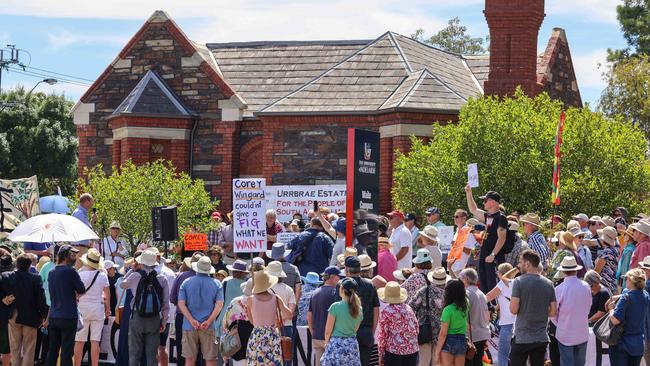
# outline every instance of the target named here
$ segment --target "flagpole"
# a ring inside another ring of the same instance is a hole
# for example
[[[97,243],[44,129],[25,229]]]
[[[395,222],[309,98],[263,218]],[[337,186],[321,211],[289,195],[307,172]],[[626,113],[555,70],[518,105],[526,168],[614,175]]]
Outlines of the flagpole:
[[[553,187],[551,200],[553,208],[553,213],[551,219],[551,229],[555,228],[554,227],[554,221],[556,213],[557,207],[560,203],[560,178],[561,166],[560,162],[561,156],[562,133],[564,128],[565,120],[565,113],[562,109],[560,117],[560,121],[557,128],[556,137],[556,141],[554,151]]]

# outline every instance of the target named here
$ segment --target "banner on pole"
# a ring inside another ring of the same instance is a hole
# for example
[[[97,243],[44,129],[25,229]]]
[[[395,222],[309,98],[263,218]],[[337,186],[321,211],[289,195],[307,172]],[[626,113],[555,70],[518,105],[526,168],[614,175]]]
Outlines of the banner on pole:
[[[317,200],[320,207],[328,207],[332,213],[345,210],[346,189],[345,185],[282,185],[278,186],[266,186],[265,193],[266,204],[268,208],[273,208],[276,210],[278,221],[282,223],[293,220],[293,214],[300,213],[305,220],[308,214],[309,210],[313,209],[313,201]]]
[[[561,201],[560,198],[560,174],[561,170],[560,163],[561,155],[562,135],[564,127],[565,121],[565,114],[562,110],[560,117],[560,121],[557,128],[556,137],[556,141],[554,151],[554,161],[552,189],[552,194],[551,201],[554,206],[559,206]]]
[[[233,225],[234,231],[233,235],[234,247],[233,249],[235,253],[255,253],[265,251],[267,247],[267,240],[265,218],[266,205],[265,196],[265,178],[249,178],[247,179],[233,179]]]

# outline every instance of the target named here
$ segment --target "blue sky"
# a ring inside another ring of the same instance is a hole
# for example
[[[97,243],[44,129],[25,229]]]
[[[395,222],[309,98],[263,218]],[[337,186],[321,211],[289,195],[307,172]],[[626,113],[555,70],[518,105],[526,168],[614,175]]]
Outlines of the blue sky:
[[[428,36],[443,27],[449,19],[457,15],[473,36],[483,36],[489,33],[483,14],[484,0],[412,0],[408,1],[382,0],[245,0],[231,1],[209,0],[159,1],[112,0],[108,1],[86,0],[3,0],[0,9],[0,48],[9,43],[27,51],[21,60],[30,62],[29,72],[70,80],[53,86],[40,84],[38,91],[62,93],[76,101],[90,84],[116,56],[130,38],[155,9],[166,10],[192,40],[199,42],[251,41],[256,40],[358,39],[374,39],[389,29],[408,36],[421,26]],[[615,7],[621,0],[546,0],[546,17],[539,35],[538,50],[542,52],[554,27],[561,27],[566,30],[583,100],[595,105],[604,86],[598,65],[605,62],[607,48],[624,48],[625,43],[616,20]],[[2,89],[8,89],[20,85],[30,88],[43,77],[2,71]]]

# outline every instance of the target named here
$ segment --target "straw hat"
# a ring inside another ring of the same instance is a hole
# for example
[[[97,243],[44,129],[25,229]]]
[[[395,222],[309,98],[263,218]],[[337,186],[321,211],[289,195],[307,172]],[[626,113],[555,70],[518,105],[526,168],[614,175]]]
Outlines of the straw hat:
[[[581,228],[579,222],[574,220],[570,220],[567,224],[566,226],[567,230],[572,230],[570,229],[577,228],[579,231]]]
[[[613,228],[615,227],[608,226],[603,229],[597,230],[598,235],[600,239],[611,246],[612,246],[616,245],[617,235],[616,229]]]
[[[114,221],[110,224],[109,228],[111,229],[115,228],[116,229],[120,229],[120,230],[122,229],[120,223],[118,221]]]
[[[560,265],[557,269],[557,270],[562,272],[571,271],[577,271],[583,268],[582,266],[577,264],[576,258],[572,256],[567,256],[565,257],[564,257]]]
[[[209,274],[211,275],[215,273],[215,269],[212,265],[210,258],[206,256],[202,256],[197,262],[192,263],[192,268],[196,273],[201,274]]]
[[[480,221],[475,218],[471,218],[467,220],[467,224],[468,226],[472,226],[476,225],[480,223]]]
[[[157,255],[154,251],[147,249],[138,257],[136,258],[136,262],[142,264],[146,266],[157,266],[158,264],[157,259]],[[88,255],[91,252],[89,251]]]
[[[253,274],[253,283],[252,294],[258,294],[266,291],[273,286],[278,282],[278,277],[271,275],[265,271],[258,271]]]
[[[644,269],[649,269],[650,271],[650,256],[646,256],[643,260],[642,262],[639,262],[639,266]]]
[[[604,216],[602,219],[606,226],[611,227],[615,227],[615,219],[609,216]]]
[[[372,260],[369,255],[363,254],[358,256],[358,258],[361,264],[361,270],[368,270],[373,268],[376,266],[376,262],[372,261]]]
[[[194,252],[196,253],[193,253],[192,257],[187,257],[183,259],[183,262],[187,268],[192,268],[192,263],[198,262],[198,261],[202,256],[203,258],[203,254],[198,252]]]
[[[573,250],[574,252],[576,249],[574,242],[573,244],[574,235],[570,232],[563,232],[560,236],[559,241],[560,239],[560,243]]]
[[[392,246],[390,242],[388,237],[379,237],[378,240],[378,246],[381,247],[383,246],[388,247],[392,247]]]
[[[216,275],[220,275],[225,278],[229,276],[228,272],[225,270],[222,269],[218,271],[217,270]]]
[[[591,221],[605,225],[605,223],[602,218],[603,217],[597,216],[591,216],[593,217],[589,218],[589,221]]]
[[[47,263],[52,261],[51,260],[50,258],[46,256],[42,256],[39,260],[36,266],[36,271],[39,272],[40,272],[41,268]]]
[[[537,214],[533,213],[527,213],[519,218],[519,221],[523,223],[527,223],[535,226],[538,227],[540,226],[541,220],[539,216]]]
[[[437,228],[432,225],[427,225],[424,230],[420,232],[420,236],[422,236],[426,238],[437,242],[438,240],[438,232]]]
[[[647,236],[650,236],[650,223],[644,220],[640,220],[642,221],[637,222],[635,227],[633,229]]]
[[[572,227],[568,229],[568,233],[569,231],[574,237],[579,236],[584,236],[587,234],[578,227]]]
[[[435,285],[444,285],[449,281],[451,277],[447,274],[445,269],[442,267],[438,267],[428,273],[427,276],[430,282]]]
[[[358,252],[356,248],[352,247],[346,247],[345,250],[344,254],[338,254],[337,258],[339,265],[344,266],[345,260],[345,258],[358,255]]]
[[[625,232],[625,234],[629,235],[631,237],[633,236],[633,232],[634,232],[636,225],[636,223],[633,223],[628,226]]]
[[[380,300],[385,303],[392,304],[397,304],[405,302],[407,298],[407,293],[406,289],[400,287],[399,283],[392,281],[388,282],[384,288],[377,289],[377,293]]]
[[[87,266],[92,268],[97,269],[103,268],[103,262],[104,258],[100,254],[95,248],[90,248],[81,258],[82,263]]]
[[[285,272],[283,271],[282,267],[282,263],[278,261],[271,261],[265,269],[265,271],[269,273],[272,276],[282,278],[286,278],[287,276]]]

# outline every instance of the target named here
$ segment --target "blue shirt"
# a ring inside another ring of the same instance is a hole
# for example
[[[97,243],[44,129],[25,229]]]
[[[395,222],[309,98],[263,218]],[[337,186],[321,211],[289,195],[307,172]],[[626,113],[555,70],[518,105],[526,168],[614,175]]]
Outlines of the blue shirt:
[[[185,301],[188,309],[194,319],[201,323],[207,320],[214,309],[215,303],[224,300],[222,286],[220,282],[205,274],[195,274],[197,275],[186,280],[181,284],[178,299],[180,301]],[[184,317],[183,324],[183,331],[189,331],[195,330],[187,318],[188,317]],[[208,324],[209,328],[213,327],[213,324]]]
[[[84,223],[87,226],[92,229],[92,226],[89,221],[88,216],[88,210],[83,207],[79,204],[76,209],[73,211],[72,216],[78,219]],[[90,240],[86,240],[78,242],[72,244],[74,245],[88,245],[89,241]]]
[[[619,320],[624,323],[624,333],[618,345],[624,348],[630,356],[642,356],[644,353],[644,334],[646,318],[650,304],[650,295],[644,290],[634,290],[630,291],[626,288],[623,292],[617,304],[613,315]]]
[[[299,271],[302,276],[306,276],[308,272],[322,273],[329,265],[332,254],[334,244],[331,238],[324,233],[313,229],[307,229],[306,231],[300,234],[288,243],[287,248],[290,249],[295,250],[297,246],[304,245],[305,249],[303,255],[303,259],[298,266]],[[308,236],[314,236],[312,240],[308,241]]]
[[[85,287],[77,271],[72,266],[64,265],[58,265],[49,273],[48,284],[51,302],[50,318],[59,319],[77,319],[78,315],[77,306],[77,299],[76,295],[85,293]]]
[[[313,339],[320,340],[325,340],[324,333],[329,309],[336,299],[337,288],[334,286],[326,286],[326,285],[317,289],[313,294],[310,300],[309,306],[309,310],[312,314],[312,320],[314,333],[313,334]]]

